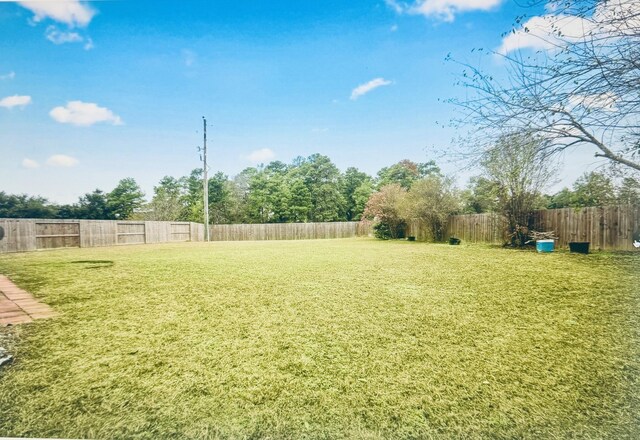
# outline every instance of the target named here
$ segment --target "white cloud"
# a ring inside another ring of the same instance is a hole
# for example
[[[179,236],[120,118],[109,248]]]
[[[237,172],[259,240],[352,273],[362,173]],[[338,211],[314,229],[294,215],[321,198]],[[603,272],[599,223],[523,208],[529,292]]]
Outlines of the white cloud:
[[[618,0],[599,3],[592,17],[583,17],[553,13],[558,9],[552,5],[546,9],[550,14],[533,17],[523,24],[522,28],[511,33],[504,38],[497,52],[504,55],[519,49],[550,50],[563,47],[568,44],[580,41],[591,35],[597,35],[602,42],[602,37],[619,37],[631,33],[635,33],[640,26],[640,3],[636,0]]]
[[[54,167],[72,167],[76,166],[79,162],[76,158],[70,156],[59,154],[53,155],[47,159],[47,165]]]
[[[454,21],[456,15],[459,13],[477,10],[487,11],[496,7],[501,4],[504,0],[416,0],[412,3],[402,2],[395,0],[385,0],[385,3],[397,13],[401,14],[422,15],[426,17],[433,18],[448,22]]]
[[[66,106],[62,106],[56,107],[49,112],[50,116],[59,123],[67,123],[79,126],[89,126],[101,122],[105,122],[114,125],[122,125],[123,123],[120,117],[107,108],[101,107],[94,103],[87,103],[80,101],[69,101]]]
[[[567,42],[576,41],[582,38],[590,32],[593,28],[591,23],[584,18],[565,15],[546,15],[544,16],[533,17],[524,23],[523,27],[511,33],[504,38],[501,45],[497,50],[498,53],[505,55],[516,50],[527,48],[534,50],[549,50],[564,46]]]
[[[39,163],[34,160],[28,158],[24,158],[22,162],[22,165],[24,168],[31,169],[39,168]]]
[[[350,98],[351,100],[355,100],[364,95],[377,88],[382,86],[386,86],[392,84],[392,82],[383,78],[376,78],[366,83],[362,84],[357,87],[353,89]]]
[[[398,25],[395,24],[390,27],[390,32],[396,32],[398,29]]]
[[[90,50],[94,48],[95,47],[92,39],[91,38],[87,38],[83,47],[86,50]]]
[[[66,31],[61,31],[54,25],[47,27],[45,34],[46,38],[53,43],[58,45],[68,43],[83,42],[84,38],[80,34],[76,32]]]
[[[615,105],[618,98],[618,96],[610,92],[594,95],[573,95],[569,97],[569,104],[573,106],[581,106],[587,109],[598,109],[606,111],[618,111]]]
[[[51,0],[33,1],[28,0],[26,1],[17,1],[18,4],[34,13],[33,21],[38,22],[48,18],[55,21],[66,24],[71,27],[84,27],[88,25],[96,13],[89,5],[78,0],[71,0],[55,1]]]
[[[253,163],[261,163],[269,161],[275,157],[275,153],[271,149],[267,148],[261,148],[263,149],[256,150],[250,153],[246,158],[248,160]]]
[[[385,3],[398,14],[402,14],[408,6],[405,3],[401,3],[395,0],[385,0]]]
[[[9,72],[8,74],[0,75],[0,80],[11,80],[15,78],[15,72],[11,71],[13,72]]]
[[[4,98],[0,100],[0,107],[2,107],[10,109],[14,107],[24,107],[31,103],[32,101],[31,97],[26,95],[15,95],[9,96]]]

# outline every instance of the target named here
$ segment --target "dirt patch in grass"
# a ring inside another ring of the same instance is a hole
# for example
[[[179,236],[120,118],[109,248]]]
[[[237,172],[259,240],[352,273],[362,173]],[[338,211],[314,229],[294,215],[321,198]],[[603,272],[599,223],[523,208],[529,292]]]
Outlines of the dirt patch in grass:
[[[0,257],[0,271],[62,313],[58,319],[31,323],[19,331],[15,362],[0,372],[0,435],[65,437],[214,438],[423,438],[427,437],[504,438],[578,437],[585,438],[640,438],[640,288],[640,254],[540,254],[476,246],[456,246],[350,239],[289,242],[194,243],[96,249],[74,249]]]

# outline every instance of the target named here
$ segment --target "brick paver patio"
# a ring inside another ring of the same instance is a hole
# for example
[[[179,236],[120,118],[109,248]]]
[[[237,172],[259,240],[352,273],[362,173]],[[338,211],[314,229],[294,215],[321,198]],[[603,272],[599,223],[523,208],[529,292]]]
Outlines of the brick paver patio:
[[[31,322],[35,319],[47,318],[52,317],[56,314],[49,306],[38,301],[29,293],[19,288],[6,277],[0,274],[0,326],[12,325]]]

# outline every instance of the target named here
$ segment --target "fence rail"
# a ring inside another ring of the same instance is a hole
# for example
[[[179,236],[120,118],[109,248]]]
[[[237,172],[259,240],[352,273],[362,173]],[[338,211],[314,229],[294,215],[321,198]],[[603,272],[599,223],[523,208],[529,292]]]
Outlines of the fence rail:
[[[0,219],[1,236],[0,243],[0,253],[29,251],[67,247],[95,247],[134,244],[157,243],[184,241],[204,241],[204,226],[196,223],[180,222],[91,220],[60,220],[38,219]]]

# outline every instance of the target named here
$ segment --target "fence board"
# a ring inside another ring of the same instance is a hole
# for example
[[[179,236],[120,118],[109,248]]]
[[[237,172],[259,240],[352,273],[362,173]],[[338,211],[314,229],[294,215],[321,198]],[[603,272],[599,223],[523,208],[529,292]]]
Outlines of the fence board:
[[[145,222],[117,222],[117,244],[144,244],[146,241],[146,233]]]
[[[488,213],[486,214],[474,214],[450,216],[446,228],[445,236],[454,236],[466,242],[498,244],[503,243],[505,238],[504,231],[506,224],[502,218],[495,214]]]
[[[35,221],[36,249],[46,249],[66,247],[80,247],[80,229],[79,222],[62,222],[40,221]]]
[[[4,236],[2,240],[0,240],[0,253],[11,252],[32,251],[36,250],[36,233],[35,220],[28,219],[26,220],[0,219],[0,227],[2,227],[4,231]]]
[[[80,247],[98,247],[111,246],[115,245],[117,241],[116,232],[116,222],[105,220],[85,220],[79,222],[80,226]]]
[[[193,223],[189,223],[190,229],[190,241],[194,241],[199,242],[204,241],[204,234],[205,230],[203,224]]]
[[[179,222],[181,223],[169,223],[169,232],[168,241],[189,241],[191,237],[191,229],[189,223]]]

